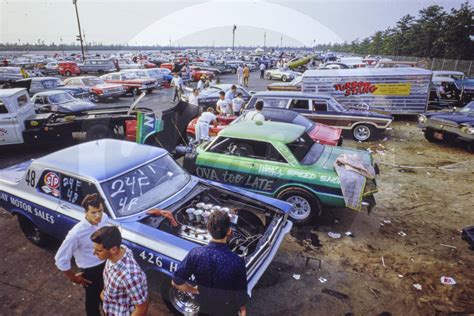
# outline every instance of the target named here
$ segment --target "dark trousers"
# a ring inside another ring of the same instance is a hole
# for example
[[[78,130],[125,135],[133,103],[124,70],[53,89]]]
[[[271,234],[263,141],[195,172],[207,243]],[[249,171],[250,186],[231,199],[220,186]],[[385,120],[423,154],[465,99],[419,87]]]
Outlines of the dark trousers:
[[[260,70],[260,78],[262,78],[263,80],[264,76],[264,70]]]
[[[82,269],[84,278],[92,282],[92,283],[85,287],[85,302],[86,312],[87,316],[101,316],[101,305],[100,294],[103,289],[104,282],[103,279],[103,273],[105,262],[104,263],[94,267]]]

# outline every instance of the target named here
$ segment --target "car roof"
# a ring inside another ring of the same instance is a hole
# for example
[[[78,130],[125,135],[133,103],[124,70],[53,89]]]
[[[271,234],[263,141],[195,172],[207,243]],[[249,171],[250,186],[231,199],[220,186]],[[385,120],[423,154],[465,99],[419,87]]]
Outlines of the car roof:
[[[306,129],[302,126],[286,123],[263,121],[265,122],[249,121],[245,121],[230,125],[224,129],[219,134],[220,137],[231,137],[247,139],[270,142],[274,141],[279,142],[288,143],[292,142],[302,134]]]
[[[12,88],[8,89],[0,89],[0,97],[10,97],[16,94],[21,91],[26,91],[26,88]]]
[[[60,78],[54,77],[32,77],[27,79],[32,79],[34,81],[39,81],[54,80],[61,80]]]
[[[452,75],[460,75],[464,76],[465,74],[463,72],[455,71],[437,70],[433,70],[433,75],[435,76]]]
[[[256,97],[290,97],[295,98],[293,97],[311,98],[315,98],[315,97],[328,99],[332,97],[331,96],[326,94],[322,94],[294,91],[260,91],[255,93],[253,96]]]
[[[92,180],[103,181],[119,175],[166,154],[168,152],[161,148],[139,144],[133,142],[111,139],[103,139],[84,143],[66,148],[40,158],[35,161],[51,169],[66,172],[80,176],[86,177]]]
[[[373,77],[384,75],[390,76],[403,75],[430,75],[433,73],[429,70],[413,67],[403,67],[401,68],[368,68],[346,69],[338,69],[316,70],[308,70],[303,73],[303,78],[320,77],[352,77],[375,76]]]
[[[66,90],[47,90],[49,91],[44,91],[36,93],[35,96],[39,95],[46,96],[58,94],[68,93],[69,94],[70,92]]]

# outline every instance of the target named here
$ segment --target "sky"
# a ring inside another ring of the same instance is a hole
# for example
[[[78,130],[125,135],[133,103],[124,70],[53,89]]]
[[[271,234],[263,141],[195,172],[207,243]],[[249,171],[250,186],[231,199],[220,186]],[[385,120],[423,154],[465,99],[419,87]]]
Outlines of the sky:
[[[310,46],[320,43],[351,41],[358,38],[365,38],[380,30],[393,26],[403,15],[410,14],[416,16],[419,10],[430,5],[438,4],[448,11],[453,7],[458,8],[466,0],[311,0],[300,1],[278,0],[211,0],[207,1],[155,0],[77,0],[81,25],[86,41],[107,44],[152,45],[171,46],[232,46],[232,26],[236,24],[235,39],[235,46]],[[78,28],[75,10],[72,0],[0,0],[0,43],[36,43],[41,40],[47,43],[73,43],[78,32]]]

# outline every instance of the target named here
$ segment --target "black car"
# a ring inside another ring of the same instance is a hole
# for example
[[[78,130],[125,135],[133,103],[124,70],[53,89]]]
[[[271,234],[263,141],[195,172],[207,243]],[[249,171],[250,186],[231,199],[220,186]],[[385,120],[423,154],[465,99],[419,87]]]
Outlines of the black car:
[[[219,91],[223,91],[227,93],[231,88],[233,84],[220,84],[216,85],[213,85],[205,89],[199,94],[198,98],[198,102],[199,106],[204,107],[208,107],[210,106],[215,108],[216,104],[219,99]],[[235,94],[242,93],[243,99],[247,102],[251,97],[254,92],[246,90],[243,86],[236,85],[237,89]],[[193,91],[187,91],[182,97],[183,101],[188,102],[189,96]]]
[[[31,80],[31,84],[29,89],[29,94],[33,95],[37,93],[46,91],[53,90],[67,91],[71,93],[73,97],[78,98],[88,99],[90,92],[88,87],[76,86],[71,85],[65,86],[63,82],[59,78],[51,77],[35,77],[27,80]]]
[[[461,143],[465,144],[470,152],[474,152],[474,101],[472,101],[460,110],[454,109],[448,112],[428,112],[418,115],[419,126],[424,133],[426,139],[431,142]]]

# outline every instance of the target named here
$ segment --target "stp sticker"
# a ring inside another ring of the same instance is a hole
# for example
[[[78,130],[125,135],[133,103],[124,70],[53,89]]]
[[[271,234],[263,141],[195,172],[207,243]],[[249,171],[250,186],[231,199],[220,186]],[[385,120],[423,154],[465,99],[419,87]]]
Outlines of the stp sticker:
[[[52,193],[55,196],[59,196],[59,190],[58,190],[60,182],[60,178],[59,177],[56,173],[52,172],[48,172],[44,177],[44,183],[45,185],[41,187],[43,191],[48,194]]]

